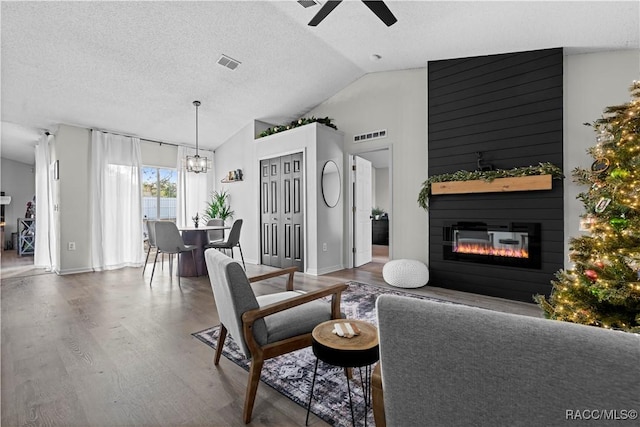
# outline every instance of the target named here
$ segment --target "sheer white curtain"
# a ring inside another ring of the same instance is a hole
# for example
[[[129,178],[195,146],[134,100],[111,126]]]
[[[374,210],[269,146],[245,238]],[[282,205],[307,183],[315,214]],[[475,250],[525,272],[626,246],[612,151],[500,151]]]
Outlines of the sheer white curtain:
[[[178,169],[177,192],[177,202],[176,223],[179,227],[184,226],[192,226],[193,222],[192,218],[198,213],[201,218],[211,193],[214,189],[214,173],[213,168],[210,168],[207,173],[199,173],[187,172],[184,164],[184,160],[187,155],[195,155],[195,150],[188,147],[179,146],[177,160]],[[208,158],[213,164],[213,153],[208,151],[199,150],[199,154]]]
[[[54,265],[52,254],[52,250],[55,246],[54,241],[51,237],[55,235],[55,229],[53,226],[53,201],[51,183],[53,170],[51,166],[50,157],[50,140],[54,136],[42,135],[35,148],[35,181],[36,203],[36,227],[34,261],[35,268],[43,268],[49,271],[53,270]]]
[[[139,267],[144,263],[142,211],[141,168],[140,138],[133,138],[96,131],[92,131],[91,162],[91,197],[92,227],[91,231],[92,263],[93,270],[106,270],[127,267]]]

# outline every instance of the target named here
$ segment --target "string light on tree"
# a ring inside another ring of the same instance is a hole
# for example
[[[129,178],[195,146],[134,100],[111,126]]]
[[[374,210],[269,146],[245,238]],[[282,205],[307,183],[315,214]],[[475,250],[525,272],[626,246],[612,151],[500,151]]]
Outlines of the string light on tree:
[[[640,332],[640,173],[640,82],[634,81],[630,89],[632,100],[626,104],[607,107],[599,120],[585,124],[594,128],[596,145],[586,151],[595,159],[589,168],[575,168],[572,174],[575,182],[587,188],[576,197],[583,202],[585,212],[582,216],[584,223],[588,223],[587,233],[570,239],[569,259],[574,265],[572,269],[557,271],[550,297],[537,295],[535,299],[549,318],[607,328],[636,332]]]

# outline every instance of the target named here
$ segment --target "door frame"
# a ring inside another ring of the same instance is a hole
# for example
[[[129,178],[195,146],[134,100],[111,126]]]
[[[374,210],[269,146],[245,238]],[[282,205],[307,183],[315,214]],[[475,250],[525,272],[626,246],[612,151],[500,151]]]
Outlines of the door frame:
[[[389,259],[393,259],[393,212],[394,208],[393,175],[393,144],[389,144],[379,146],[375,148],[368,147],[364,147],[348,153],[345,157],[345,171],[349,171],[344,175],[348,175],[348,179],[344,179],[346,187],[345,193],[347,198],[345,205],[345,224],[347,224],[347,237],[345,240],[345,264],[346,268],[354,268],[354,236],[355,228],[353,211],[354,201],[354,195],[355,173],[353,169],[353,156],[360,156],[368,153],[386,150],[388,151],[389,183],[389,196],[390,202],[389,213]]]

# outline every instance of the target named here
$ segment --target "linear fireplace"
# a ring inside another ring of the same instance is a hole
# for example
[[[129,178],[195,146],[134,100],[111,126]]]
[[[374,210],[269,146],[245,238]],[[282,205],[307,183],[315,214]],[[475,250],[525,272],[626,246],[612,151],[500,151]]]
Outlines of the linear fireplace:
[[[540,223],[514,223],[495,224],[484,222],[451,222],[444,225],[443,232],[443,256],[445,260],[463,261],[537,269],[541,268]]]

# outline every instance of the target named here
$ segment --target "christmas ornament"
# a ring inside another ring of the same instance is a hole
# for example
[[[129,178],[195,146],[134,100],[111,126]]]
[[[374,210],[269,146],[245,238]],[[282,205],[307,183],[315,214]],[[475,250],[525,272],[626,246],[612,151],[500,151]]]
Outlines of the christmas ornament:
[[[596,281],[598,277],[598,273],[596,271],[589,269],[584,271],[584,275],[592,282],[594,282]]]
[[[579,223],[579,231],[590,231],[591,227],[596,221],[596,217],[593,215],[588,214],[581,218],[580,222]]]
[[[610,160],[604,157],[600,157],[602,158],[598,158],[592,163],[591,167],[591,171],[596,174],[599,174],[604,172],[609,168],[610,164]]]
[[[629,170],[618,168],[616,168],[611,171],[610,175],[612,178],[621,179],[626,179],[630,174]]]
[[[595,264],[599,269],[603,269],[605,265],[602,261],[598,261]]]
[[[606,198],[601,198],[598,202],[595,207],[595,211],[596,213],[600,213],[604,212],[604,211],[610,203],[612,199]]]
[[[596,142],[599,144],[605,145],[612,142],[614,139],[614,135],[611,133],[609,131],[606,127],[602,126],[598,128],[598,133],[596,137]]]
[[[626,228],[628,224],[628,220],[626,218],[620,217],[615,217],[610,219],[610,223],[616,230],[620,230]]]

